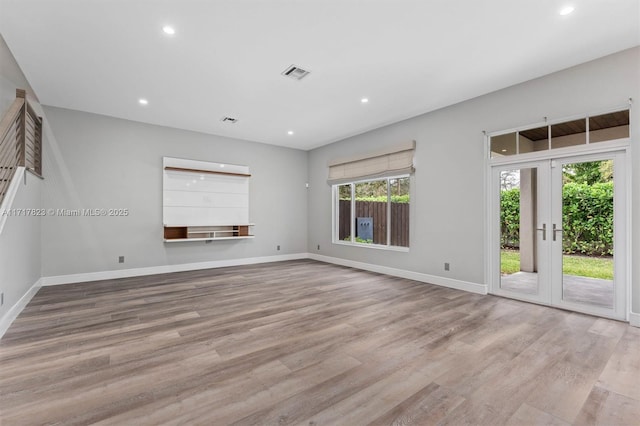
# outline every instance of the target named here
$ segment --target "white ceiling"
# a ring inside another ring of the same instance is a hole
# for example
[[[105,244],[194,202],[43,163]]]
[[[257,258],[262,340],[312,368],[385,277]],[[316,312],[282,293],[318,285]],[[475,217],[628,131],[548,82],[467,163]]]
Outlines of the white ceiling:
[[[565,68],[640,44],[640,0],[200,0],[0,0],[0,31],[43,104],[103,114],[121,118],[302,149],[310,149]],[[292,63],[312,71],[301,81],[290,80],[279,74]],[[557,11],[572,2],[576,10],[568,16],[560,16]],[[167,23],[175,27],[176,34],[170,37],[161,32]],[[224,115],[240,119],[235,125],[219,121]],[[138,105],[138,98],[147,98],[148,106]],[[371,99],[367,105],[359,101],[364,97]]]

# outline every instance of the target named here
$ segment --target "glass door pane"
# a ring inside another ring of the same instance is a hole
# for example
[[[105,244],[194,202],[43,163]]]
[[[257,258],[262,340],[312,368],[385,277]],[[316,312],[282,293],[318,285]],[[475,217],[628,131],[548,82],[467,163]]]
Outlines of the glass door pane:
[[[500,196],[499,200],[500,222],[500,281],[499,286],[501,291],[519,294],[522,297],[539,300],[541,296],[539,275],[542,258],[538,255],[542,244],[541,238],[546,238],[546,226],[541,219],[539,212],[542,204],[538,194],[541,189],[539,167],[522,167],[499,171]]]
[[[553,241],[561,241],[561,248],[562,278],[562,298],[564,302],[584,304],[604,308],[614,309],[614,201],[613,158],[597,161],[562,163],[562,207],[561,224],[554,220]]]

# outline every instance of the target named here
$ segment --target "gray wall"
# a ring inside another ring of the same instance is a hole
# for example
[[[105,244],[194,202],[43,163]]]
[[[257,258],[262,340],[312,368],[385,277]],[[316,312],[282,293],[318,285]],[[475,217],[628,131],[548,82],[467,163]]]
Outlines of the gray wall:
[[[20,299],[41,277],[41,254],[40,250],[41,238],[41,222],[40,217],[9,216],[0,235],[0,291],[4,292],[4,303],[0,310],[0,318],[6,314],[11,307],[17,303]],[[42,181],[26,171],[26,184],[24,178],[11,206],[12,209],[36,209],[40,206]]]
[[[640,102],[640,48],[635,48],[503,90],[363,134],[311,151],[309,155],[309,224],[309,252],[329,256],[478,283],[485,283],[485,259],[486,195],[484,191],[485,162],[483,130],[490,131],[504,130],[542,121],[545,116],[551,119],[583,114],[626,104],[630,96]],[[416,139],[416,172],[412,180],[411,247],[408,253],[335,245],[331,243],[331,191],[326,182],[328,160],[370,152],[395,143]],[[640,172],[633,174],[633,222],[632,229],[634,253],[640,253],[640,180]],[[640,312],[640,262],[633,264],[634,312]],[[640,169],[640,149],[632,148],[632,168]],[[640,143],[640,126],[632,126],[632,144]],[[443,272],[443,262],[451,262],[451,272]],[[637,111],[632,111],[632,122],[637,123]]]
[[[4,292],[4,304],[0,308],[0,320],[8,311],[27,291],[34,284],[39,280],[41,267],[40,250],[40,219],[36,217],[9,217],[0,236],[0,292]],[[15,99],[15,92],[17,88],[27,90],[30,100],[34,100],[33,91],[1,36],[0,37],[0,117],[4,115],[11,104]],[[39,208],[40,202],[41,180],[27,173],[27,184],[22,183],[12,205],[13,208]]]
[[[146,124],[92,114],[50,107],[46,107],[45,112],[56,140],[48,145],[44,157],[45,175],[43,199],[45,208],[62,209],[129,208],[130,214],[126,217],[79,217],[47,216],[43,221],[42,250],[42,276],[50,276],[189,263],[302,253],[307,249],[307,212],[306,208],[307,152]],[[246,165],[250,166],[250,219],[255,225],[255,239],[233,241],[163,243],[162,200],[162,156]],[[118,264],[119,255],[125,256],[125,264]]]
[[[0,33],[0,113],[2,117],[15,98],[17,88],[22,89],[27,91],[28,96],[31,101],[38,101],[31,87],[16,61]]]

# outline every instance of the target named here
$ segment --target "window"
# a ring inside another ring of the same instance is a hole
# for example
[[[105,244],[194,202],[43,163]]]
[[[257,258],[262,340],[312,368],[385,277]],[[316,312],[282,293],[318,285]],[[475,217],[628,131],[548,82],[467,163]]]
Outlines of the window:
[[[494,135],[490,137],[491,158],[495,158],[568,147],[627,138],[629,137],[629,110],[622,110],[605,114],[552,124],[537,128],[522,129],[516,132]]]
[[[332,185],[335,199],[335,242],[350,244],[389,247],[409,247],[409,233],[410,179],[408,175]]]
[[[328,184],[332,186],[334,204],[333,219],[334,226],[332,239],[334,243],[349,244],[380,248],[409,248],[410,175],[415,172],[414,161],[415,141],[407,141],[378,151],[330,161],[328,171]]]

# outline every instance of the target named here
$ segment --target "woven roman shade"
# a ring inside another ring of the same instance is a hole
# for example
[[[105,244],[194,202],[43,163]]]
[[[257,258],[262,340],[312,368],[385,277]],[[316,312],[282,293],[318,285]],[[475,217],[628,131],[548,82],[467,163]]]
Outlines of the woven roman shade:
[[[396,145],[387,149],[366,155],[355,157],[336,160],[329,163],[329,172],[328,183],[332,185],[349,182],[356,180],[360,180],[393,176],[414,173],[414,169],[413,160],[415,148],[415,141],[411,141],[406,143]]]

